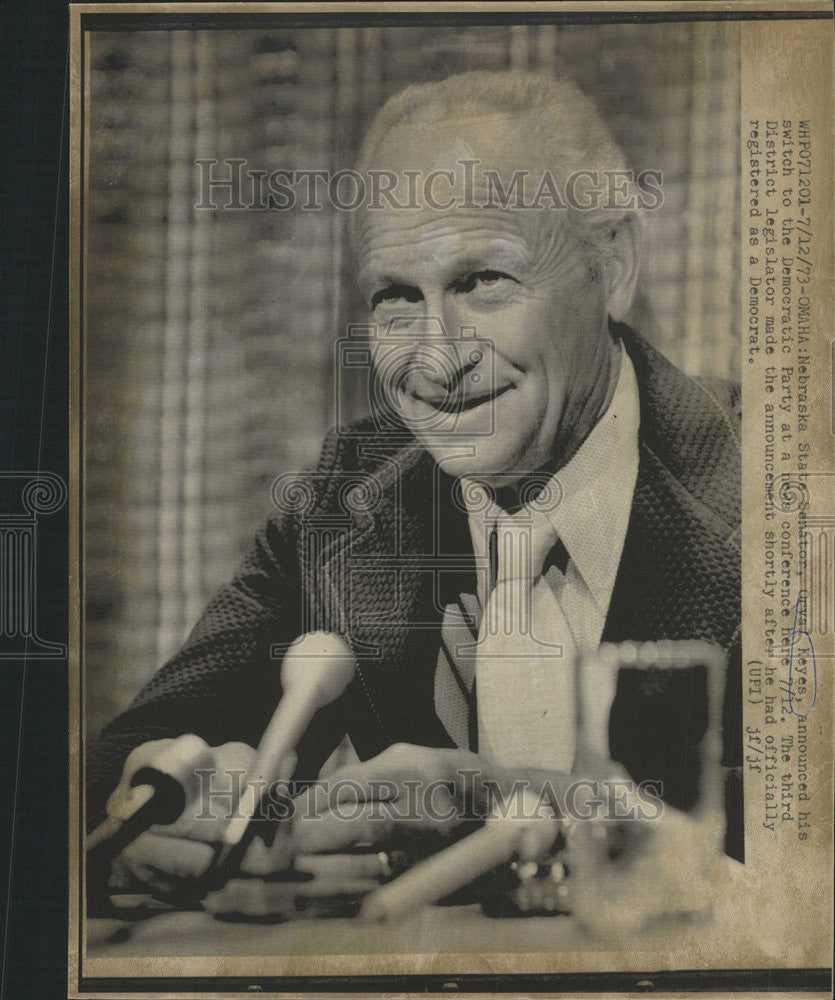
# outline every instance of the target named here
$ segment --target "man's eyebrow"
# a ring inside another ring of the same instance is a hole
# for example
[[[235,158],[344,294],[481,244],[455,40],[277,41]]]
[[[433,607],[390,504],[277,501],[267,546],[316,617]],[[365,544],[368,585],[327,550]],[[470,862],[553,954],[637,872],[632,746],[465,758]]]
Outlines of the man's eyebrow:
[[[375,290],[370,296],[370,304],[373,309],[382,300],[384,293],[393,291],[398,293],[407,297],[414,293],[413,298],[409,300],[417,301],[423,296],[419,289],[416,285],[401,281],[395,279],[391,280],[383,278],[373,286]]]

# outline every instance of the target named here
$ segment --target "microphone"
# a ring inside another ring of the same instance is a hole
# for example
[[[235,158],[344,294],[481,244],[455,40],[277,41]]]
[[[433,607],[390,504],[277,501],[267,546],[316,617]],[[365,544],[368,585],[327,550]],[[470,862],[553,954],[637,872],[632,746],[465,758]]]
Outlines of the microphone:
[[[176,740],[159,741],[149,762],[135,771],[126,787],[121,784],[111,796],[107,806],[109,816],[85,838],[88,912],[103,906],[103,912],[110,912],[104,901],[107,895],[107,885],[111,863],[128,845],[154,825],[168,825],[177,821],[197,791],[196,767],[211,765],[211,753],[201,739],[193,735]]]
[[[235,815],[226,828],[218,861],[219,868],[228,857],[231,850],[241,842],[248,826],[258,807],[264,782],[291,778],[296,762],[295,750],[317,711],[339,698],[355,675],[356,666],[352,650],[346,640],[332,633],[314,632],[299,637],[288,649],[281,667],[282,696],[259,744],[256,761],[249,774]]]
[[[177,777],[157,768],[147,767],[139,769],[131,781],[132,794],[130,806],[121,817],[109,816],[85,840],[87,872],[92,874],[89,882],[94,882],[117,855],[137,837],[155,824],[167,825],[178,819],[186,805],[186,796],[182,785]]]

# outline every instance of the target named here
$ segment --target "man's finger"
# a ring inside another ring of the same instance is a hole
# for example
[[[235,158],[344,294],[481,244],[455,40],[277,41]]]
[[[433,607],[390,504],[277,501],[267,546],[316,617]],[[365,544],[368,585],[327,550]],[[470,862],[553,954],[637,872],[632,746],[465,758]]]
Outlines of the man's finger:
[[[326,782],[315,783],[296,799],[296,814],[314,815],[338,804],[354,802],[388,801],[404,797],[404,791],[416,801],[434,795],[436,786],[448,784],[459,801],[472,797],[480,801],[485,797],[485,784],[493,775],[485,770],[484,762],[476,755],[467,751],[422,747],[406,744],[394,744],[369,761],[351,765],[334,772]]]
[[[317,815],[298,815],[294,818],[292,832],[294,850],[295,854],[313,854],[328,851],[335,851],[360,844],[375,844],[384,842],[389,839],[395,827],[395,822],[386,803],[349,803],[322,812]]]
[[[314,783],[294,799],[294,815],[310,816],[320,814],[335,805],[374,801],[388,801],[398,798],[400,791],[398,776],[386,773],[371,760],[363,764],[353,765],[336,772],[324,781]]]
[[[137,837],[122,853],[121,858],[130,871],[143,882],[149,882],[160,873],[178,880],[198,878],[204,874],[213,860],[215,851],[207,844],[182,838],[163,836],[147,832]]]
[[[296,871],[323,879],[350,878],[348,879],[365,878],[381,879],[391,874],[391,869],[388,857],[385,852],[370,851],[368,853],[338,854],[298,855],[294,860],[293,865]]]
[[[263,876],[288,869],[293,861],[293,844],[289,830],[283,825],[276,833],[273,843],[268,847],[260,837],[254,837],[241,862],[240,868],[242,873],[254,876]]]
[[[387,843],[395,833],[422,835],[429,831],[446,838],[462,819],[461,811],[444,784],[438,784],[430,793],[419,800],[404,798],[393,801],[345,802],[316,814],[295,814],[292,831],[294,849],[297,854],[313,854],[338,850],[362,844],[378,845]]]

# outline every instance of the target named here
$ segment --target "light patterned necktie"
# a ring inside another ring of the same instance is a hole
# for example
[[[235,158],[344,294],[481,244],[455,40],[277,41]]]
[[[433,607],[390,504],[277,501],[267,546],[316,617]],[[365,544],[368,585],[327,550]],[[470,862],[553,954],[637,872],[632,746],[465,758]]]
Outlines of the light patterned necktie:
[[[534,766],[568,772],[573,764],[577,730],[575,676],[577,651],[573,636],[555,591],[541,572],[545,559],[557,540],[556,532],[544,514],[522,511],[514,515],[500,514],[491,533],[490,548],[496,577],[483,614],[477,645],[475,676],[477,699],[479,753],[492,762],[507,767]]]

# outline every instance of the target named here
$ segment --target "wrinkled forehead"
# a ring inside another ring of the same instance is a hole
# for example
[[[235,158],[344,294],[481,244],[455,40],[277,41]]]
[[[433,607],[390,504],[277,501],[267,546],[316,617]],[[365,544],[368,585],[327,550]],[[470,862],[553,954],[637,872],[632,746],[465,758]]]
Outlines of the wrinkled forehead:
[[[492,170],[501,173],[542,168],[546,163],[547,131],[540,111],[512,112],[463,106],[440,117],[430,107],[423,116],[419,110],[407,121],[390,129],[372,150],[365,166],[371,169],[401,173],[408,171],[454,170],[460,162],[477,160],[483,170]]]
[[[484,207],[457,207],[440,212],[427,209],[409,212],[389,208],[378,211],[364,210],[356,230],[355,242],[356,262],[360,284],[378,274],[417,271],[441,271],[447,267],[470,265],[483,267],[488,259],[494,268],[514,270],[535,256],[537,243],[531,219],[523,219],[513,211]]]
[[[464,110],[442,120],[414,120],[389,130],[366,163],[368,191],[378,191],[353,219],[354,244],[360,268],[372,257],[408,247],[415,258],[431,259],[438,252],[480,255],[484,250],[526,245],[533,251],[544,233],[562,225],[557,212],[517,207],[514,195],[503,205],[500,192],[509,190],[515,176],[528,197],[540,182],[546,163],[541,114]]]

